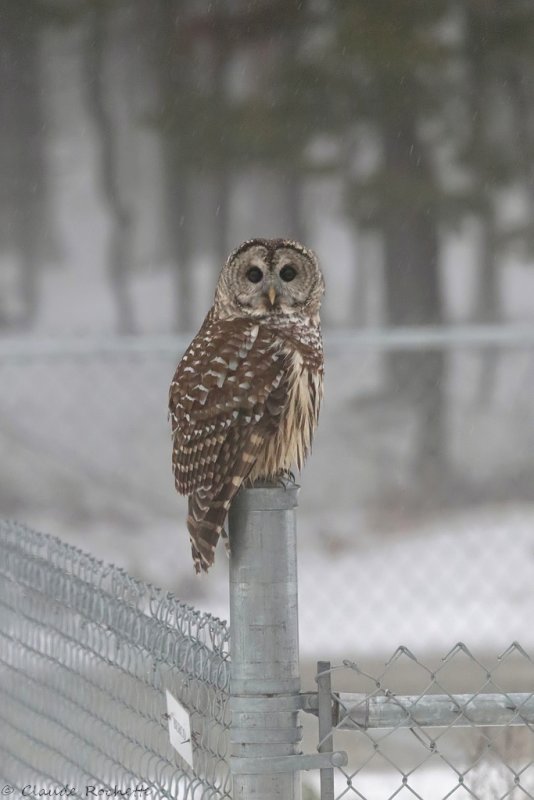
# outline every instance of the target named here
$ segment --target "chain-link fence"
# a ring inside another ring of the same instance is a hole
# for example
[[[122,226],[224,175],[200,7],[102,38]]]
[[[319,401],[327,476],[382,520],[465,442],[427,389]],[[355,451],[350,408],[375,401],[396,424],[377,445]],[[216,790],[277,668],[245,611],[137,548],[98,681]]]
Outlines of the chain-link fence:
[[[520,644],[514,643],[497,658],[482,663],[466,645],[458,644],[444,657],[433,663],[421,660],[408,649],[401,646],[382,668],[371,672],[365,665],[347,660],[335,667],[324,661],[319,664],[319,715],[322,702],[326,704],[328,714],[322,719],[320,750],[344,749],[349,755],[348,765],[323,772],[321,783],[321,800],[361,799],[409,797],[425,800],[443,800],[450,797],[483,800],[534,797],[534,662]],[[519,683],[524,691],[517,691],[519,674]]]
[[[186,606],[174,598],[55,539],[13,523],[0,524],[0,792],[17,796],[144,796],[182,800],[261,797],[267,800],[299,800],[301,772],[309,770],[308,796],[327,800],[414,797],[424,800],[445,800],[451,796],[476,800],[534,797],[534,661],[517,642],[490,662],[460,643],[441,659],[420,658],[403,646],[381,667],[364,660],[346,660],[337,667],[321,661],[317,675],[317,691],[302,691],[299,665],[295,517],[297,488],[256,488],[241,493],[232,508],[229,531],[232,553],[230,564],[231,636],[224,622]],[[301,743],[303,717],[312,722],[314,714],[319,720],[306,734]],[[346,621],[355,642],[359,631]]]
[[[179,602],[171,595],[134,579],[119,569],[104,564],[57,539],[34,532],[18,524],[0,524],[0,779],[4,796],[114,796],[187,799],[230,797],[229,754],[229,690],[228,631],[225,623]],[[167,690],[187,711],[191,727],[190,763],[170,745]]]
[[[348,614],[360,632],[359,645],[368,656],[388,657],[392,631],[416,653],[442,654],[452,641],[465,640],[487,655],[503,649],[513,638],[534,646],[534,596],[531,590],[534,460],[534,338],[530,329],[489,329],[326,332],[326,392],[313,454],[305,469],[300,513],[300,625],[303,654],[310,666],[323,655],[340,660],[353,645],[345,623]],[[224,619],[228,614],[225,557],[220,552],[209,581],[195,581],[190,563],[185,504],[175,492],[170,468],[170,440],[166,414],[168,384],[188,338],[94,339],[68,341],[0,340],[0,506],[3,514],[53,532],[142,578],[184,595]],[[395,602],[388,602],[388,591],[395,586]]]

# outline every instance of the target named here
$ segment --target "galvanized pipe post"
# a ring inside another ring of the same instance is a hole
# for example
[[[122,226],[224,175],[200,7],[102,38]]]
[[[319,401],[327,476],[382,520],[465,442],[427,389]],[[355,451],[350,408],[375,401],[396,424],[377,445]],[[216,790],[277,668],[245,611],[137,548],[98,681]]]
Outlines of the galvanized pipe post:
[[[299,668],[296,527],[297,486],[281,487],[257,487],[242,490],[232,505],[229,522],[231,552],[230,567],[231,680],[233,800],[299,800],[301,795],[299,770],[276,771],[299,751],[298,744],[301,734],[298,724],[300,681]]]
[[[332,731],[333,727],[332,700],[331,662],[321,661],[317,663],[318,705],[319,741],[318,751],[322,753],[333,753],[333,738]],[[335,791],[334,782],[334,771],[332,766],[323,768],[320,772],[320,791],[321,800],[333,800]]]

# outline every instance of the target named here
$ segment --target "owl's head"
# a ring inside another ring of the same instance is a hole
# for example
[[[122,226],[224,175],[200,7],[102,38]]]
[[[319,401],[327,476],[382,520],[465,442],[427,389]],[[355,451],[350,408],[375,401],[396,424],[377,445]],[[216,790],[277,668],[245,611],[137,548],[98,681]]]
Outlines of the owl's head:
[[[245,242],[232,252],[221,272],[215,296],[215,306],[219,312],[233,315],[259,317],[275,314],[303,313],[311,317],[317,315],[324,290],[324,280],[314,253],[297,242],[283,239],[253,239]]]

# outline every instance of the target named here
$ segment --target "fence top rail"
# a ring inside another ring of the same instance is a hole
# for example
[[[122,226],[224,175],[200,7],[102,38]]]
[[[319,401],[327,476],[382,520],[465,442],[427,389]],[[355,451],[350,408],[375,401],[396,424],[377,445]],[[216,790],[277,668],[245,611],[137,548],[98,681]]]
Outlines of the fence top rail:
[[[534,347],[534,324],[505,324],[501,325],[466,325],[344,329],[327,329],[324,334],[326,349],[334,352],[367,349],[388,350],[412,350],[445,349],[460,347]],[[192,338],[192,334],[176,335],[105,336],[93,335],[67,338],[63,337],[8,336],[0,337],[0,362],[16,362],[21,360],[62,358],[71,356],[90,357],[96,354],[109,357],[127,355],[143,357],[157,353],[163,357],[175,357],[185,350]]]
[[[380,695],[372,696],[361,693],[336,692],[331,694],[334,702],[334,725],[338,730],[387,729],[395,728],[426,727],[516,726],[534,724],[534,694],[530,692],[513,693],[503,692],[495,693],[483,692],[476,694]],[[303,710],[318,715],[317,694],[312,693],[303,697]]]

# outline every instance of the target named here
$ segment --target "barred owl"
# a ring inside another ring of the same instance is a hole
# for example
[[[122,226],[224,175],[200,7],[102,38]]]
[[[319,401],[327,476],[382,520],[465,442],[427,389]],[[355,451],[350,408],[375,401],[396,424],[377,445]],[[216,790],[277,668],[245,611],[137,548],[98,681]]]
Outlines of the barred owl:
[[[314,253],[295,241],[254,239],[243,243],[231,254],[221,272],[216,289],[214,303],[201,328],[179,363],[170,387],[169,406],[173,440],[172,462],[177,491],[189,497],[187,522],[196,572],[207,571],[213,562],[215,549],[233,498],[243,483],[251,484],[260,479],[272,481],[289,472],[293,464],[300,469],[311,447],[312,437],[317,424],[323,386],[323,358],[319,311],[325,284]]]

